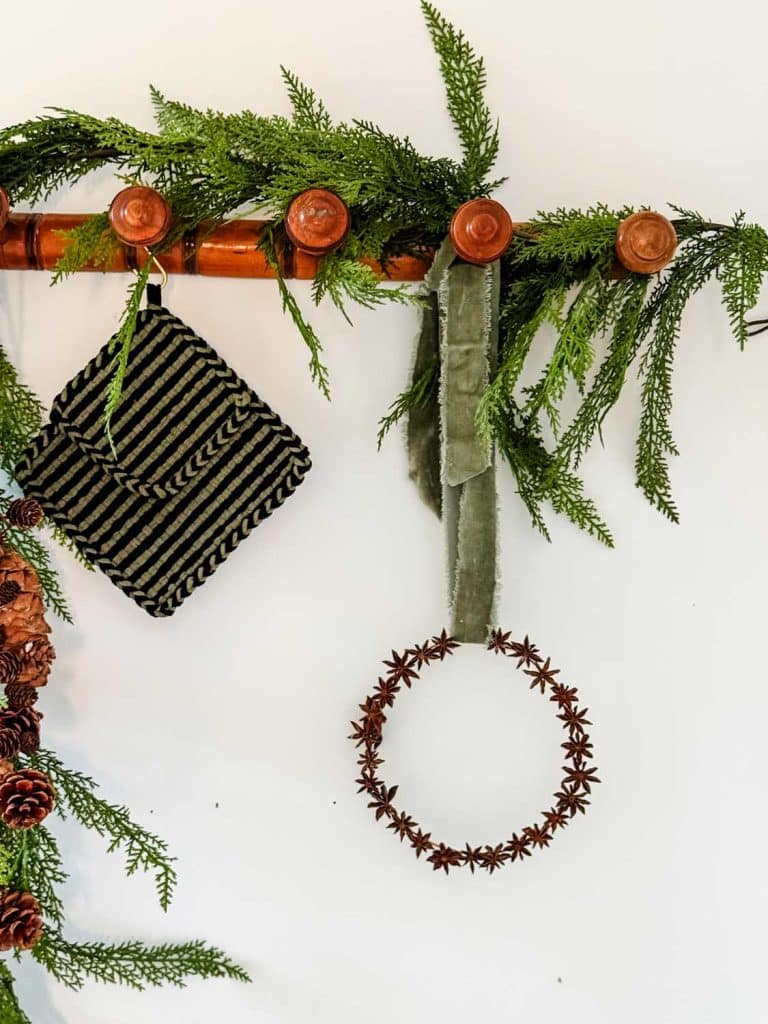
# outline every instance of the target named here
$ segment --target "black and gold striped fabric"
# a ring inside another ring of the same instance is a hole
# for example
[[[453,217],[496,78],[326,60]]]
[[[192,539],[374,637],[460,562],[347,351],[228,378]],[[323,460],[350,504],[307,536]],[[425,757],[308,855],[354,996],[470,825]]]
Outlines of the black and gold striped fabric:
[[[26,495],[39,499],[47,515],[97,567],[152,616],[169,616],[228,556],[243,539],[291,495],[311,467],[310,454],[297,435],[236,375],[208,344],[160,304],[158,290],[151,289],[149,306],[139,313],[122,400],[111,422],[116,457],[105,434],[103,420],[105,393],[112,371],[113,356],[107,344],[54,400],[50,421],[23,455],[16,473]]]

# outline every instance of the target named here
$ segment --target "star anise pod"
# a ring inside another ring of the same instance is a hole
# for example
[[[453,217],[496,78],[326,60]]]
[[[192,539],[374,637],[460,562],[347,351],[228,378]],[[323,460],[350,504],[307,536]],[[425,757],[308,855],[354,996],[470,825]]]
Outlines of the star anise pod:
[[[586,717],[588,709],[580,709],[569,705],[564,707],[562,713],[556,717],[563,721],[569,728],[571,733],[584,733],[584,726],[593,724]]]
[[[577,689],[573,687],[568,687],[562,684],[555,684],[552,688],[552,693],[550,697],[550,701],[557,702],[560,707],[569,705],[577,700]]]
[[[593,746],[587,733],[577,733],[575,737],[562,744],[562,748],[566,750],[566,754],[568,758],[575,760],[587,759],[593,757]]]
[[[366,792],[371,795],[378,793],[379,782],[371,775],[364,774],[355,781],[358,786],[357,793]]]
[[[538,664],[542,659],[537,647],[529,641],[528,635],[526,635],[522,643],[516,642],[512,642],[510,646],[510,654],[518,659],[516,667],[519,669],[523,664],[527,666],[534,664]]]
[[[348,738],[355,741],[356,746],[366,745],[366,747],[375,748],[381,743],[381,735],[380,731],[374,731],[366,720],[362,720],[359,722],[351,722],[354,732]]]
[[[596,776],[597,767],[588,768],[579,761],[572,767],[564,769],[565,783],[582,789],[591,794],[591,785],[602,781]]]
[[[400,691],[400,687],[394,679],[387,679],[379,678],[377,687],[374,692],[381,705],[393,707],[396,694]]]
[[[545,824],[545,828],[554,833],[559,828],[564,828],[568,823],[569,819],[559,805],[543,813]]]
[[[494,846],[486,845],[481,856],[481,866],[492,874],[497,869],[503,866],[506,861],[510,859],[510,854],[506,851],[503,843]]]
[[[409,816],[404,812],[400,813],[396,813],[386,827],[391,829],[399,835],[401,843],[406,836],[410,836],[413,830],[418,827],[417,823]]]
[[[358,764],[362,767],[363,771],[374,776],[379,767],[384,764],[384,759],[380,758],[375,750],[366,749],[358,758]]]
[[[375,799],[368,803],[368,807],[375,810],[375,817],[378,822],[384,815],[392,817],[397,813],[392,805],[392,801],[398,790],[398,786],[388,787],[383,782],[380,786]]]
[[[408,687],[412,686],[412,681],[418,679],[418,672],[414,670],[412,656],[406,651],[401,655],[392,649],[392,660],[383,662],[389,669],[387,678],[396,682],[402,682]]]
[[[386,717],[383,712],[381,705],[377,697],[368,697],[364,704],[358,705],[363,712],[365,720],[373,732],[380,733],[384,723],[386,722]]]
[[[505,654],[510,650],[512,645],[509,640],[510,632],[504,632],[499,628],[492,631],[490,637],[487,649],[493,651],[497,654],[500,653]]]
[[[432,656],[430,652],[431,648],[429,641],[425,641],[423,644],[414,646],[413,648],[409,648],[405,653],[410,655],[414,664],[420,669],[429,664]]]
[[[550,657],[543,664],[539,664],[534,670],[525,670],[525,674],[533,678],[529,688],[532,689],[540,685],[542,695],[545,692],[546,686],[555,686],[555,681],[554,676],[559,674],[560,670],[550,668]]]
[[[427,859],[432,863],[435,871],[443,869],[447,875],[450,867],[457,867],[461,865],[463,854],[459,851],[440,843]]]
[[[525,828],[524,831],[531,843],[536,848],[543,848],[548,846],[551,841],[552,837],[548,831],[537,824]]]
[[[558,802],[558,806],[570,812],[570,817],[572,817],[578,812],[585,814],[587,807],[590,803],[578,788],[570,786],[564,786],[563,789],[555,794],[555,798]]]
[[[464,850],[461,854],[463,865],[469,867],[471,872],[474,874],[476,864],[481,866],[482,851],[482,847],[473,848],[467,843]]]
[[[442,662],[446,655],[451,655],[455,649],[461,645],[446,633],[444,628],[440,635],[432,637],[432,642],[430,646],[430,658],[439,658]]]
[[[522,859],[531,856],[531,850],[529,849],[531,842],[527,835],[519,836],[515,833],[507,844],[505,848],[513,862],[518,859]]]
[[[416,852],[417,859],[420,858],[422,852],[429,851],[435,847],[431,840],[431,833],[423,833],[419,827],[418,831],[410,836],[411,845]]]

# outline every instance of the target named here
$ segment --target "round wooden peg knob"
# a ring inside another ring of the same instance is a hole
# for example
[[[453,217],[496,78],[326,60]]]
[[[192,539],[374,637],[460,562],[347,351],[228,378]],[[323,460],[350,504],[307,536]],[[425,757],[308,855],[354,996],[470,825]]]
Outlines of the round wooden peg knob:
[[[0,230],[2,230],[7,224],[10,214],[10,200],[7,191],[0,185]]]
[[[637,273],[653,274],[665,267],[674,258],[678,241],[676,232],[672,223],[660,213],[649,211],[638,211],[623,220],[618,229],[615,248],[619,261],[627,270]]]
[[[118,193],[114,198],[109,209],[109,222],[118,238],[127,245],[152,247],[162,241],[168,233],[171,223],[171,209],[165,198],[154,189],[144,186],[129,186]]]
[[[482,265],[492,262],[501,257],[508,247],[513,236],[513,223],[506,209],[497,201],[487,198],[476,198],[461,205],[453,215],[449,230],[451,241],[458,255],[467,262]]]
[[[304,191],[293,199],[288,209],[285,220],[286,232],[291,242],[299,249],[313,255],[322,255],[338,248],[347,236],[351,225],[351,215],[348,207],[341,198],[329,190],[315,188]]]

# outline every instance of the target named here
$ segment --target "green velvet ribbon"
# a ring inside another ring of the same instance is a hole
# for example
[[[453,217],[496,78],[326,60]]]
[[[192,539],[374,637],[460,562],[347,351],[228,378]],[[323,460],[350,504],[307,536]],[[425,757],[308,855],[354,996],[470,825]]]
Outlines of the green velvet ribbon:
[[[414,381],[419,380],[431,364],[440,361],[440,391],[410,412],[407,430],[410,475],[425,502],[444,520],[447,540],[449,596],[452,610],[452,633],[460,642],[485,643],[493,619],[497,568],[497,505],[494,456],[489,446],[479,438],[476,427],[476,412],[498,355],[499,262],[480,267],[458,261],[450,241],[446,239],[439,251],[426,281],[428,294],[414,363]]]

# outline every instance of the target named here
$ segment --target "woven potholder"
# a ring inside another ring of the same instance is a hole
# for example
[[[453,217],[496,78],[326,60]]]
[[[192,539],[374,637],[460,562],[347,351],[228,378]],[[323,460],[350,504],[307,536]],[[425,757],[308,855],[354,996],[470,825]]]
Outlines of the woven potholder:
[[[312,463],[300,439],[203,340],[160,304],[159,288],[149,286],[149,304],[138,317],[122,399],[111,422],[116,457],[105,434],[103,420],[105,393],[114,366],[108,343],[64,389],[54,401],[49,422],[24,453],[16,471],[26,495],[39,499],[48,517],[117,585],[152,616],[168,616],[219,566],[252,529],[279,507],[301,482]]]

